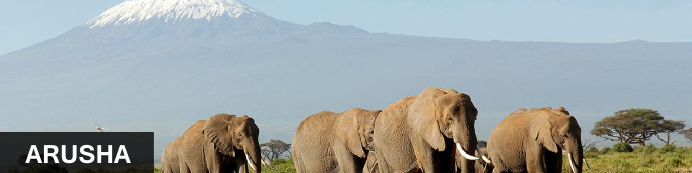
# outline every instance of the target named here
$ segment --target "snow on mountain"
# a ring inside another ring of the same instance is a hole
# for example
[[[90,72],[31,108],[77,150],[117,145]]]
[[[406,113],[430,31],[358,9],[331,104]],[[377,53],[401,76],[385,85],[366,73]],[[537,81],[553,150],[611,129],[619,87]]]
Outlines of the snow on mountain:
[[[91,28],[109,25],[116,25],[129,24],[146,20],[155,19],[162,19],[166,22],[175,22],[179,20],[190,19],[203,19],[210,20],[215,17],[226,16],[234,18],[238,18],[242,15],[251,15],[255,16],[260,15],[264,16],[264,14],[248,6],[241,2],[234,0],[128,0],[106,11],[85,24]]]

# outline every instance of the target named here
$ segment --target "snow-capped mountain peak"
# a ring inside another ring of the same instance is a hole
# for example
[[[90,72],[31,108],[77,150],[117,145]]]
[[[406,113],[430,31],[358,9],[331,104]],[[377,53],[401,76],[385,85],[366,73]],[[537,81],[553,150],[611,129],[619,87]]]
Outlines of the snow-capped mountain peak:
[[[166,22],[174,22],[179,20],[192,19],[203,19],[210,20],[215,17],[226,16],[234,18],[238,18],[242,15],[265,15],[260,12],[252,8],[237,0],[129,0],[111,8],[85,24],[91,28],[107,26],[108,25],[115,25],[115,26],[153,19],[160,19]]]

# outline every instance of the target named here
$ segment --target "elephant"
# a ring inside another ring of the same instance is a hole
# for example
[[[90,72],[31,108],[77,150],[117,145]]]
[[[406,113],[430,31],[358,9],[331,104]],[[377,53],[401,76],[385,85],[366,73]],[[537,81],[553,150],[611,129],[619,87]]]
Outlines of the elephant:
[[[261,172],[261,149],[258,141],[258,137],[260,132],[258,127],[255,123],[254,119],[245,115],[238,117],[234,115],[221,113],[212,116],[207,120],[200,120],[195,123],[180,137],[179,152],[179,159],[181,173],[199,173],[208,172],[215,173],[228,172],[249,173],[248,165],[253,168],[255,173]]]
[[[353,108],[346,111],[339,113],[324,111],[310,116],[301,122],[296,131],[292,141],[292,146],[291,151],[297,173],[329,172],[354,173],[362,170],[365,163],[368,150],[373,150],[373,136],[374,122],[381,110],[367,110],[359,108]]]
[[[383,173],[393,172],[397,173],[412,172],[455,172],[455,155],[458,151],[465,160],[460,162],[463,170],[474,171],[474,161],[478,158],[467,153],[476,150],[477,140],[474,127],[474,123],[478,113],[469,96],[451,89],[426,88],[417,96],[406,97],[386,107],[378,117],[375,123],[374,139],[379,171]]]
[[[161,157],[161,161],[162,171],[164,173],[178,173],[180,172],[179,159],[178,152],[179,150],[180,138],[176,138],[176,139],[166,146],[163,153]]]
[[[493,173],[504,172],[529,172],[533,173],[552,172],[561,172],[562,168],[562,150],[566,150],[571,172],[578,173],[582,173],[582,161],[584,160],[581,139],[581,129],[575,117],[569,115],[569,112],[563,107],[553,109],[549,107],[541,108],[519,109],[509,115],[494,128],[488,142],[488,155],[494,166]]]
[[[365,164],[362,171],[364,173],[378,173],[377,162],[376,153],[374,152],[369,152],[367,155],[366,163]]]

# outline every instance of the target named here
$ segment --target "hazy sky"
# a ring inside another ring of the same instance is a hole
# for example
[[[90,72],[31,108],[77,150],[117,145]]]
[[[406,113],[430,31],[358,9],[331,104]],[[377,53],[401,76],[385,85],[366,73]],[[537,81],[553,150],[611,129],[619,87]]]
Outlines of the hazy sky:
[[[317,21],[329,21],[336,24],[353,25],[374,32],[384,32],[399,34],[462,38],[478,40],[534,41],[580,42],[616,42],[640,39],[658,42],[671,42],[692,41],[692,1],[686,0],[527,0],[520,1],[508,0],[317,0],[244,0],[246,4],[276,18],[301,24],[307,24]],[[109,8],[124,0],[5,0],[0,2],[0,54],[11,52],[54,37],[84,23]]]

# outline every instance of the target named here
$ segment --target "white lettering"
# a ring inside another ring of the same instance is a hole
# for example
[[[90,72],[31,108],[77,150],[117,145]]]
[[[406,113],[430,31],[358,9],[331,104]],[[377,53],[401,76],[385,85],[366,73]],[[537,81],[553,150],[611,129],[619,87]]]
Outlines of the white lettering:
[[[89,164],[93,162],[94,160],[94,155],[90,152],[95,150],[94,149],[91,145],[85,145],[81,147],[80,152],[82,155],[87,156],[91,159],[86,160],[84,157],[80,157],[80,161],[83,163]],[[88,153],[85,149],[88,149],[89,151]]]
[[[25,163],[30,163],[30,160],[34,159],[37,160],[37,163],[42,163],[40,156],[38,153],[36,145],[31,145],[31,147],[26,159]]]
[[[46,163],[50,163],[49,157],[52,157],[55,162],[55,163],[59,163],[58,157],[57,154],[59,151],[57,146],[55,145],[44,145],[44,162]],[[49,149],[52,149],[53,151],[54,152],[49,152]]]
[[[106,152],[102,152],[101,147],[99,144],[97,147],[97,163],[104,163],[100,161],[103,156],[108,156],[108,163],[112,163],[112,145],[108,145],[108,150]]]
[[[127,163],[131,163],[131,161],[125,145],[119,145],[118,147],[117,154],[114,155],[113,145],[109,145],[103,149],[101,145],[96,145],[96,151],[92,145],[84,145],[80,147],[76,145],[72,145],[72,151],[69,153],[67,149],[71,146],[62,145],[59,147],[56,145],[43,145],[43,158],[36,145],[31,145],[30,150],[26,158],[25,163],[60,163],[59,158],[61,158],[63,163],[71,164],[76,162],[79,158],[80,163],[91,164],[96,160],[96,163],[105,163],[106,161],[102,161],[102,157],[106,156],[107,158],[107,163],[119,163],[121,160]],[[58,157],[59,152],[62,157]],[[79,155],[77,151],[79,148]],[[50,158],[52,158],[53,162]]]
[[[66,155],[67,153],[67,149],[66,151],[65,145],[62,145],[62,158],[63,162],[70,164],[74,163],[77,159],[77,146],[75,145],[73,145],[72,150],[72,157],[71,159],[67,159]]]
[[[126,149],[124,145],[120,145],[117,154],[116,158],[114,163],[119,163],[117,162],[121,159],[123,159],[127,162],[125,163],[131,163]]]

